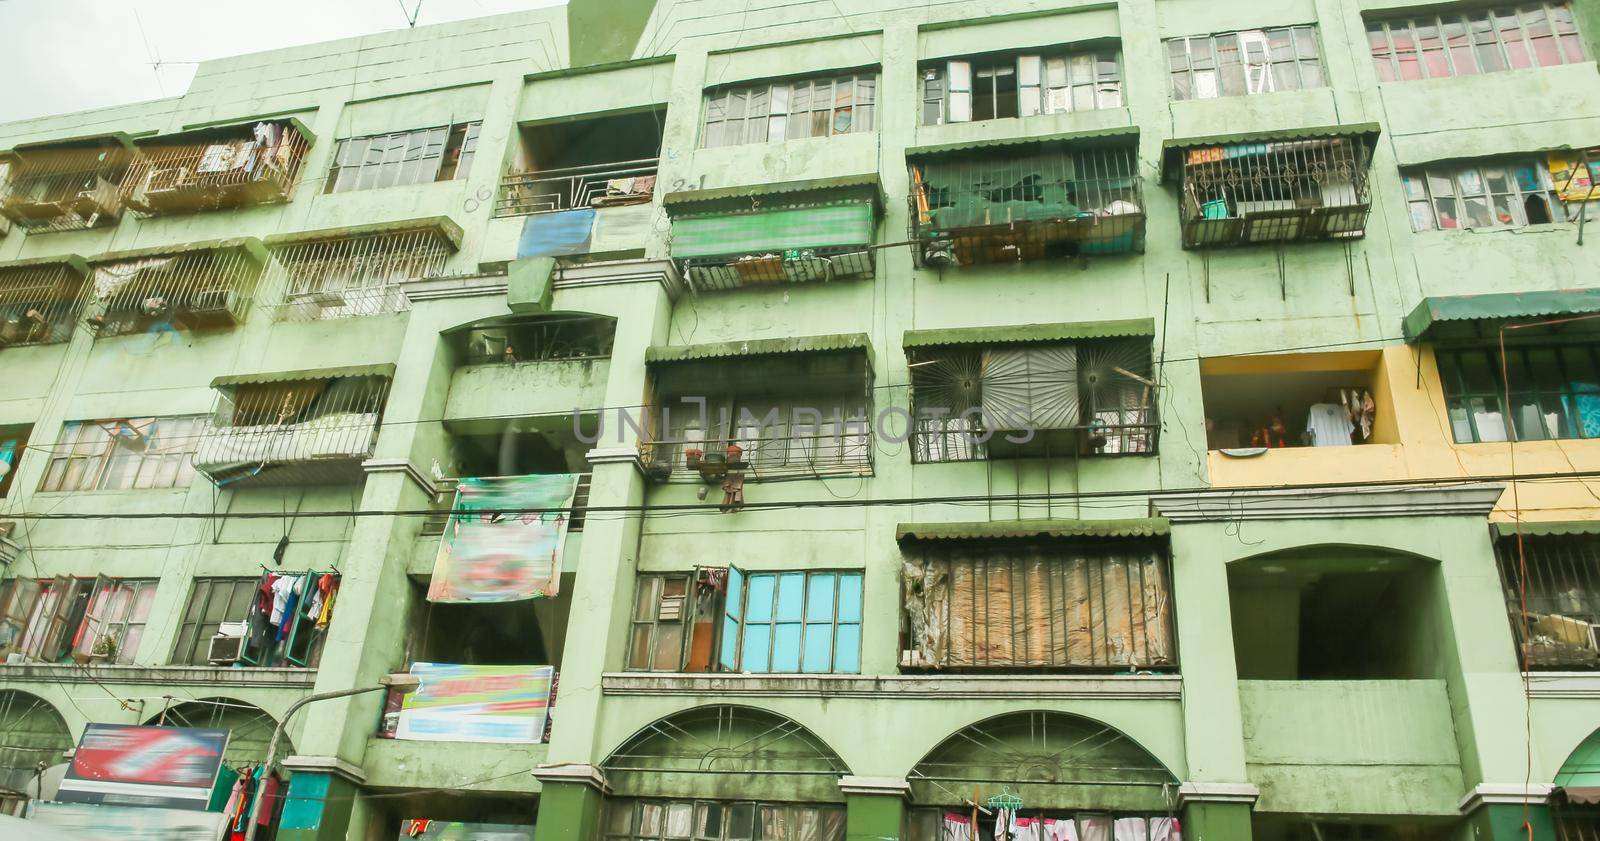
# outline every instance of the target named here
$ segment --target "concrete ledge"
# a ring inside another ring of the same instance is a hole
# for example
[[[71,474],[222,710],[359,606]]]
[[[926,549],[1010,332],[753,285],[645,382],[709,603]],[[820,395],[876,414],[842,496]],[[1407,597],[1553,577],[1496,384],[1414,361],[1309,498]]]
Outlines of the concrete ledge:
[[[403,294],[412,302],[485,296],[504,296],[508,289],[507,275],[494,274],[405,281],[400,284]]]
[[[1460,810],[1463,814],[1469,814],[1484,805],[1510,804],[1519,806],[1525,803],[1542,804],[1549,798],[1555,787],[1550,784],[1535,783],[1526,785],[1518,783],[1506,784],[1483,783],[1476,786],[1463,795],[1459,804]]]
[[[1191,802],[1202,803],[1233,803],[1253,805],[1260,796],[1260,790],[1256,785],[1249,783],[1230,783],[1186,782],[1179,787],[1179,807]]]
[[[528,770],[548,757],[548,745],[397,740],[369,737],[362,763],[367,787],[379,789],[438,789],[448,791],[525,795],[537,794],[542,785]]]
[[[1600,672],[1534,672],[1526,674],[1529,696],[1536,698],[1600,699]]]
[[[683,284],[676,265],[671,260],[657,259],[642,259],[568,264],[558,266],[553,287],[558,290],[580,287],[638,283],[660,283],[667,292],[670,299],[675,300],[682,290]]]
[[[1153,495],[1150,501],[1152,511],[1176,523],[1220,521],[1292,519],[1340,519],[1386,517],[1465,516],[1485,517],[1493,508],[1504,489],[1503,483],[1465,483],[1449,486],[1389,486],[1318,488],[1313,486],[1265,490],[1216,491],[1201,493]]]
[[[541,784],[558,783],[578,783],[590,786],[603,794],[608,794],[611,790],[602,770],[594,765],[582,763],[555,763],[538,765],[532,769],[531,773]]]
[[[26,663],[0,665],[0,683],[11,684],[32,680],[56,683],[102,683],[148,685],[185,685],[309,689],[315,684],[317,669],[286,668],[108,665],[91,665]]]
[[[870,777],[847,775],[840,778],[839,783],[840,790],[847,795],[877,795],[910,797],[910,786],[907,780],[902,778]]]
[[[1181,678],[1176,675],[1115,675],[1111,676],[967,675],[903,676],[698,674],[622,672],[602,675],[602,692],[608,695],[681,695],[817,697],[881,697],[887,693],[897,698],[958,699],[1084,699],[1181,700]]]
[[[365,783],[366,777],[361,768],[341,758],[326,756],[290,756],[282,761],[282,766],[290,771],[327,773],[343,777],[359,786]]]

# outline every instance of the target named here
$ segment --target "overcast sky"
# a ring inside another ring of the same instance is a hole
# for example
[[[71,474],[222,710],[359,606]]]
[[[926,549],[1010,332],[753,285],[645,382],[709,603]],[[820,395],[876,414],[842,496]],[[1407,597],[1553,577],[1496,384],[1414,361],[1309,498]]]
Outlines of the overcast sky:
[[[0,51],[0,122],[178,95],[185,91],[196,69],[196,61],[403,28],[419,0],[0,0],[0,32],[6,36]],[[563,4],[565,0],[421,0],[419,25]]]

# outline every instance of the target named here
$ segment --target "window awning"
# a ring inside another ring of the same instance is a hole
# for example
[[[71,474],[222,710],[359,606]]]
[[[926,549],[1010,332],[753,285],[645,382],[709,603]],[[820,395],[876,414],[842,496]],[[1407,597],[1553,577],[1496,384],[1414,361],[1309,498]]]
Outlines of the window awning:
[[[178,144],[200,140],[222,133],[235,132],[249,132],[256,124],[267,123],[284,124],[305,139],[308,146],[314,144],[316,139],[314,134],[300,118],[289,116],[273,116],[253,118],[234,118],[186,125],[182,131],[137,139],[136,146]]]
[[[1116,126],[1108,128],[1032,136],[1016,136],[996,138],[984,138],[912,147],[905,150],[905,157],[909,159],[967,151],[998,148],[1064,145],[1082,141],[1115,138],[1124,138],[1135,142],[1139,134],[1138,126]]]
[[[369,365],[236,375],[219,376],[212,381],[211,388],[220,388],[244,385],[257,385],[290,382],[313,381],[374,376],[392,379],[395,373],[395,365],[386,363]]]
[[[269,236],[263,241],[270,247],[319,241],[352,239],[358,237],[394,234],[416,231],[434,231],[449,242],[452,250],[458,250],[462,242],[463,234],[461,227],[446,215],[365,225],[323,229]]]
[[[60,265],[65,266],[73,272],[81,276],[88,273],[88,265],[84,258],[75,254],[39,257],[11,261],[0,262],[0,272],[5,272],[9,270],[45,267]]]
[[[803,194],[821,194],[844,200],[852,199],[871,202],[875,205],[881,203],[881,187],[877,172],[869,173],[727,187],[668,192],[662,201],[670,216],[691,213],[714,212],[716,203],[732,200],[779,196],[798,201]]]
[[[789,207],[715,215],[699,215],[674,219],[671,224],[671,256],[676,259],[703,257],[722,257],[800,249],[847,247],[867,247],[872,244],[876,221],[875,208],[867,201],[857,200],[823,206]]]
[[[1524,522],[1520,523],[1520,533],[1524,536],[1534,536],[1538,537],[1551,536],[1600,535],[1600,520],[1592,521],[1570,521]],[[1496,522],[1492,524],[1498,538],[1514,538],[1519,533],[1518,524],[1514,522]]]
[[[1511,319],[1526,319],[1600,313],[1600,289],[1566,289],[1559,290],[1430,297],[1423,300],[1403,321],[1403,335],[1409,343],[1428,337],[1441,324],[1451,322],[1497,321]],[[1600,318],[1593,326],[1600,329]]]
[[[1379,123],[1369,122],[1365,123],[1222,134],[1166,140],[1163,144],[1161,181],[1165,182],[1180,171],[1179,165],[1184,151],[1201,147],[1256,143],[1266,143],[1341,137],[1357,137],[1366,140],[1369,144],[1375,141],[1381,130]]]
[[[1156,333],[1154,319],[1126,319],[1101,321],[990,327],[952,328],[905,331],[902,347],[908,348],[966,344],[998,344],[1127,337],[1154,337]]]
[[[1170,522],[1165,518],[1132,518],[1100,520],[1039,520],[901,524],[897,529],[896,540],[971,539],[995,539],[1049,537],[1081,537],[1126,538],[1163,536],[1170,533]]]
[[[1561,789],[1569,801],[1582,804],[1600,804],[1600,730],[1589,735],[1567,758],[1553,780],[1554,784]]]
[[[850,333],[757,340],[735,341],[683,346],[652,346],[646,350],[646,362],[651,363],[666,363],[718,358],[819,352],[861,349],[871,354],[870,338],[864,333]]]
[[[119,146],[129,151],[135,150],[133,136],[124,132],[83,135],[56,139],[36,141],[15,145],[11,151],[19,155],[34,151],[47,151],[53,148],[70,147],[85,147],[101,145],[112,146]]]
[[[112,263],[151,258],[167,257],[193,252],[241,250],[256,262],[264,262],[268,256],[262,241],[253,237],[211,240],[102,253],[88,259],[91,265]]]

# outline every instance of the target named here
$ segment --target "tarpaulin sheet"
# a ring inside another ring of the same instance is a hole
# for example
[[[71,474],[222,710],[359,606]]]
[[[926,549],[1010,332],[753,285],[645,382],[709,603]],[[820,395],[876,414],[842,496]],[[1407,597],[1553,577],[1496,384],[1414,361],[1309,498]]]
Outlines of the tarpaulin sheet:
[[[518,259],[533,257],[578,255],[589,253],[597,212],[590,207],[553,213],[538,213],[526,217],[517,252]]]
[[[543,742],[555,672],[551,666],[458,665],[418,662],[409,671],[421,681],[417,689],[404,697],[395,736],[398,740],[537,744]]]
[[[816,207],[784,208],[753,212],[673,219],[671,253],[674,258],[719,257],[798,249],[843,246],[864,246],[872,243],[875,223],[872,205],[865,201]]]
[[[576,474],[545,474],[494,478],[463,478],[458,486],[455,502],[441,541],[427,600],[449,603],[509,602],[556,595],[569,514],[578,480]]]

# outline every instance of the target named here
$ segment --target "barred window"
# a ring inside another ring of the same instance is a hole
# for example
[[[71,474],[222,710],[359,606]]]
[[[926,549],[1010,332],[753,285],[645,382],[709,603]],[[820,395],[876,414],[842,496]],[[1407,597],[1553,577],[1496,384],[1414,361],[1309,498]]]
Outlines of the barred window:
[[[845,810],[843,806],[814,804],[794,804],[697,800],[646,800],[616,799],[607,803],[606,841],[665,841],[679,839],[699,841],[843,841],[845,834]]]
[[[1380,82],[1472,75],[1580,62],[1587,60],[1572,10],[1567,2],[1526,3],[1511,8],[1483,9],[1367,22],[1367,38]]]
[[[80,421],[67,423],[55,447],[41,488],[42,492],[143,489],[186,487],[194,476],[193,458],[205,419],[202,415],[173,417]]]
[[[479,140],[481,121],[415,130],[339,140],[325,188],[327,194],[468,178]]]
[[[1516,640],[1522,647],[1518,662],[1525,660],[1531,669],[1600,669],[1600,588],[1600,540],[1592,535],[1524,535],[1519,543],[1515,535],[1503,532],[1496,546],[1507,608]],[[1537,524],[1524,524],[1524,531],[1536,530]]]
[[[1563,203],[1547,167],[1535,159],[1501,159],[1402,170],[1403,185],[1414,231],[1508,227],[1518,227],[1569,220],[1576,217]]]
[[[922,67],[923,103],[922,124],[931,125],[1122,107],[1124,101],[1120,51],[1113,48],[1054,54],[1024,54],[955,59]]]
[[[877,77],[875,72],[866,71],[832,78],[768,82],[708,90],[701,146],[707,148],[866,132],[874,130]]]
[[[1498,348],[1439,349],[1436,358],[1455,442],[1505,442],[1509,435],[1520,441],[1600,437],[1600,358],[1595,344],[1568,344],[1562,345],[1507,347],[1503,366]],[[1506,412],[1505,399],[1509,389],[1510,411]]]
[[[1324,87],[1326,83],[1321,66],[1316,27],[1309,25],[1261,29],[1172,39],[1167,41],[1173,100],[1205,99]]]
[[[1153,542],[1061,539],[1014,541],[972,540],[912,541],[907,544],[903,583],[904,637],[909,647],[901,653],[903,669],[1028,668],[1079,669],[1163,668],[1176,666],[1168,569],[1164,549]]]

